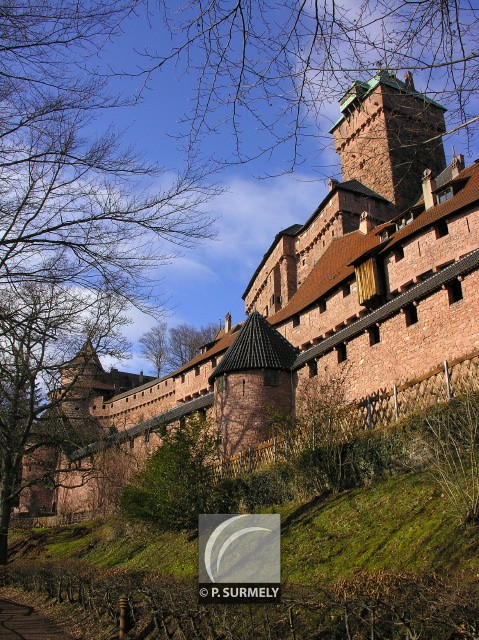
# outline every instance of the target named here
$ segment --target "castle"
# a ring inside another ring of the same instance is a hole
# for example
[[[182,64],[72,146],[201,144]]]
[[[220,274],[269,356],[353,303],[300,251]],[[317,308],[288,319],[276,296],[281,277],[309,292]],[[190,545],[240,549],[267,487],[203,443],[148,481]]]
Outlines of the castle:
[[[131,454],[135,469],[159,445],[166,431],[193,413],[206,412],[222,437],[222,456],[228,457],[269,437],[267,406],[294,413],[297,390],[302,380],[339,373],[348,366],[346,397],[353,401],[381,388],[387,388],[434,368],[440,362],[479,350],[479,162],[465,168],[463,156],[455,155],[447,167],[441,137],[445,131],[444,108],[415,89],[411,73],[403,81],[383,69],[367,82],[355,82],[340,101],[341,116],[331,130],[341,162],[343,182],[330,180],[329,192],[306,222],[278,232],[243,293],[247,321],[233,326],[230,315],[214,341],[183,367],[159,379],[105,371],[89,344],[63,371],[65,383],[82,362],[81,372],[65,405],[65,414],[72,425],[87,419],[96,431],[90,444],[69,454],[66,461],[75,471],[65,476],[59,488],[26,492],[19,509],[32,513],[42,510],[61,513],[97,510],[108,499],[101,490],[107,481],[118,487],[133,469],[125,470],[111,457],[109,471],[100,477],[87,473],[88,465],[115,447]]]

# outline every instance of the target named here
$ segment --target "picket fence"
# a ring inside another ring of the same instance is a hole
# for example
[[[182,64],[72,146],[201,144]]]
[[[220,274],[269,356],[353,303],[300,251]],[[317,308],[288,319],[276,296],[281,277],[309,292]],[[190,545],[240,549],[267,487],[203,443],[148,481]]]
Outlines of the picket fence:
[[[479,391],[479,350],[449,361],[445,360],[438,366],[426,373],[388,390],[380,390],[350,405],[347,411],[347,420],[351,423],[369,430],[379,428],[415,412],[421,411],[434,404],[443,403],[456,396]],[[250,473],[301,452],[307,448],[316,448],[314,428],[310,433],[302,433],[288,437],[275,437],[242,451],[236,455],[223,459],[215,464],[216,475],[220,477],[235,477]]]

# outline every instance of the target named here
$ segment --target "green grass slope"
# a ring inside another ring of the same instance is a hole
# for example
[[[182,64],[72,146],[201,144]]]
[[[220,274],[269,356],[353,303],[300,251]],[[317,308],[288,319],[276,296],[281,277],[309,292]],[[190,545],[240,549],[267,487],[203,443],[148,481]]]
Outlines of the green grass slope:
[[[368,487],[345,492],[322,500],[317,498],[303,504],[293,503],[272,510],[281,514],[283,526],[282,545],[282,571],[284,582],[307,584],[317,581],[331,582],[350,577],[358,571],[429,572],[448,574],[464,572],[474,575],[479,572],[479,539],[477,526],[463,527],[428,472],[391,477]],[[182,578],[191,578],[196,575],[197,546],[195,537],[187,533],[166,533],[142,526],[128,524],[117,518],[102,522],[95,522],[48,530],[38,529],[30,533],[14,532],[11,542],[12,561],[19,559],[79,559],[97,566],[149,570]]]

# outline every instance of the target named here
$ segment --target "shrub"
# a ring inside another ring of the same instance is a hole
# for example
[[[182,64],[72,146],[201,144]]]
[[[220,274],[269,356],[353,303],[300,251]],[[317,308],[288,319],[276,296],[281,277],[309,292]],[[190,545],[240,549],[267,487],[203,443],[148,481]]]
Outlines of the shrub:
[[[130,485],[125,488],[122,495],[122,506],[127,516],[131,518],[151,522],[164,529],[196,529],[199,513],[208,513],[213,507],[214,493],[210,490],[214,482],[212,463],[219,441],[211,435],[207,422],[202,418],[194,417],[164,438],[164,442],[147,463],[145,469],[136,476]]]

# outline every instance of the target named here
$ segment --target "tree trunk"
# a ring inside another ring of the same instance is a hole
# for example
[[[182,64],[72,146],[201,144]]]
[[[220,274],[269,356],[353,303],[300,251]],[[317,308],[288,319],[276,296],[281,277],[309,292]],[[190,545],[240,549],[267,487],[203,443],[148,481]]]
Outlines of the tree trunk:
[[[7,477],[2,477],[0,480],[0,565],[4,565],[7,564],[8,556],[8,534],[11,512],[11,503],[9,493],[9,483]]]

